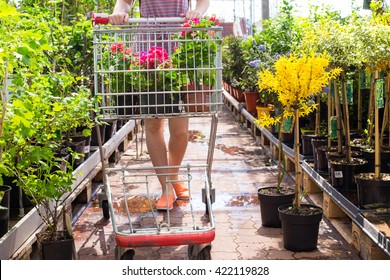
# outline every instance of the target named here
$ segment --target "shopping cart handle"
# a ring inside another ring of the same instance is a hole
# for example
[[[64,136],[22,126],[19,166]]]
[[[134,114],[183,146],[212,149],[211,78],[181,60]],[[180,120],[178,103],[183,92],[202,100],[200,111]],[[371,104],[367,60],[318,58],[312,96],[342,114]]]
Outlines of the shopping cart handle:
[[[109,22],[109,14],[107,13],[98,13],[92,12],[92,20],[93,24],[108,24]]]
[[[181,23],[185,21],[185,17],[162,17],[160,18],[129,18],[128,23],[151,23],[156,22],[175,23]],[[107,13],[98,13],[92,12],[92,20],[93,24],[108,24],[109,22],[109,14]]]

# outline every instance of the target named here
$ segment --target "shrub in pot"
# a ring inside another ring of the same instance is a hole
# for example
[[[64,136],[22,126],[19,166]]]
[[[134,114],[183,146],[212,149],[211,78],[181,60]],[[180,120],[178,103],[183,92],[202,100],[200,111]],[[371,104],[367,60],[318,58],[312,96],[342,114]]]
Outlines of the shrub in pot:
[[[322,87],[327,85],[331,79],[335,77],[340,73],[340,69],[335,69],[329,70],[329,56],[326,54],[317,54],[311,53],[293,53],[288,56],[281,57],[275,62],[275,72],[267,70],[259,73],[259,88],[277,93],[278,99],[283,109],[284,116],[290,117],[294,117],[294,130],[295,128],[294,141],[295,177],[295,195],[294,202],[289,205],[279,207],[280,218],[282,224],[284,245],[286,249],[297,251],[314,250],[313,246],[301,247],[305,242],[300,239],[305,236],[302,231],[308,232],[307,226],[306,217],[316,217],[313,222],[314,230],[309,231],[315,235],[313,240],[317,243],[318,229],[319,223],[322,217],[322,210],[315,206],[301,205],[301,198],[300,183],[301,181],[299,141],[299,118],[315,110],[315,102],[309,102],[311,98],[321,91]],[[292,218],[287,219],[285,216],[291,214]],[[306,215],[308,208],[310,216]],[[305,225],[304,229],[300,225]],[[291,234],[295,238],[290,238]],[[315,209],[315,213],[311,212]]]

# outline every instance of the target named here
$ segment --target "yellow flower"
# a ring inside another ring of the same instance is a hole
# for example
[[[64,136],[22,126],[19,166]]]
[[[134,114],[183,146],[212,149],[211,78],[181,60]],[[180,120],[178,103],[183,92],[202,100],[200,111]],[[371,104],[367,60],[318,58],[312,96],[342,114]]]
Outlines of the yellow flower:
[[[310,103],[309,101],[312,96],[320,93],[323,86],[328,85],[329,81],[340,74],[341,69],[328,70],[329,64],[329,57],[326,53],[317,55],[313,53],[303,54],[292,53],[288,56],[280,57],[275,64],[275,73],[268,70],[258,73],[258,85],[260,90],[266,90],[277,95],[279,101],[283,110],[284,117],[292,116],[295,108],[299,109],[299,116],[304,116],[315,110],[317,105],[314,102]],[[271,124],[272,120],[264,119],[260,123]]]

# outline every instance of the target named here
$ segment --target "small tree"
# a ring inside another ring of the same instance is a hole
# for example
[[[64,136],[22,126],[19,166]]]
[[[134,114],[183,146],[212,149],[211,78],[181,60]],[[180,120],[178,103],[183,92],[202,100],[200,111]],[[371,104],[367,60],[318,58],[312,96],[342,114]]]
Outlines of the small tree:
[[[259,73],[259,88],[262,90],[268,90],[276,93],[282,109],[284,118],[293,117],[295,125],[294,149],[295,167],[295,196],[294,207],[300,208],[300,180],[299,123],[299,117],[307,115],[315,110],[317,105],[312,99],[321,92],[323,86],[327,85],[330,79],[334,78],[339,74],[341,70],[337,68],[332,70],[328,70],[329,64],[329,57],[325,54],[321,54],[317,55],[313,53],[293,53],[288,56],[281,57],[275,62],[275,73],[268,70],[263,71]],[[264,116],[263,121],[263,125],[267,126],[267,122],[271,123],[275,121],[272,117]]]

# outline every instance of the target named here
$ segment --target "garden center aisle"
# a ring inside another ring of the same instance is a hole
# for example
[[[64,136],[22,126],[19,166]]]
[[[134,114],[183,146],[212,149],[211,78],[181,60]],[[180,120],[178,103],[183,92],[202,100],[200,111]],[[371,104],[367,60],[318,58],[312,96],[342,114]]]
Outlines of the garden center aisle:
[[[347,243],[343,238],[325,218],[321,221],[319,233],[318,249],[312,252],[304,252],[296,253],[283,249],[282,229],[262,227],[261,222],[257,192],[258,188],[275,185],[277,181],[277,169],[275,164],[267,155],[247,130],[239,124],[229,110],[225,109],[220,113],[214,157],[212,168],[212,184],[216,191],[216,200],[212,208],[215,219],[216,231],[216,236],[212,244],[211,257],[216,260],[289,259],[359,259],[358,254],[351,244]],[[111,221],[103,218],[102,211],[96,198],[91,205],[86,209],[74,226],[74,235],[78,259],[115,259],[115,237]],[[210,118],[191,118],[190,123],[190,134],[187,153],[184,163],[204,163],[207,155]],[[135,248],[135,259],[187,259],[187,245],[176,247],[165,247]],[[150,166],[149,158],[144,144],[144,152],[139,159],[135,159],[135,143],[132,143],[117,164],[118,167],[133,166]],[[123,197],[114,185],[118,178],[114,175],[109,178],[113,181],[114,205],[115,213],[119,213],[123,203]],[[180,211],[182,221],[186,220],[188,204],[179,200],[172,212],[176,213]],[[131,206],[142,212],[145,204],[145,200],[140,195]],[[192,197],[195,205],[201,199],[201,194],[194,190]],[[290,176],[286,175],[283,184],[293,184]]]

